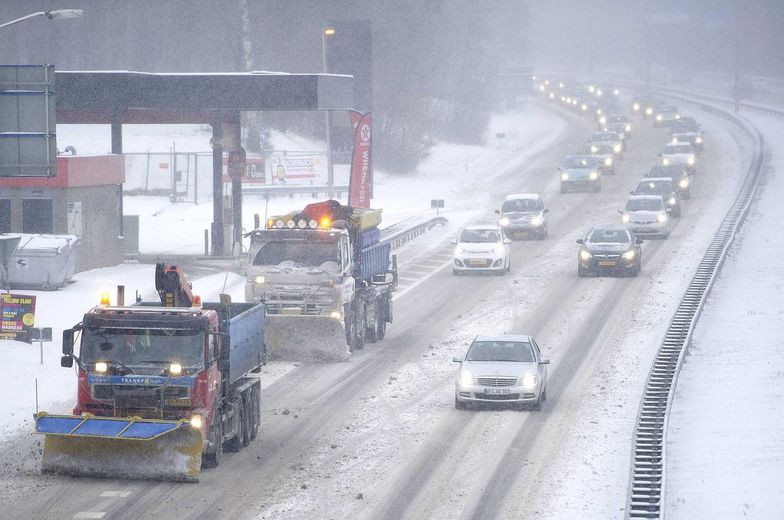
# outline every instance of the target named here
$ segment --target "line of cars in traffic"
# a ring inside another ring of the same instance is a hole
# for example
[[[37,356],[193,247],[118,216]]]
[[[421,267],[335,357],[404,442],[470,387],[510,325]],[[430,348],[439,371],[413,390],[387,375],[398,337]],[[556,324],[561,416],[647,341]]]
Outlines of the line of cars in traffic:
[[[657,236],[667,238],[670,232],[670,218],[679,218],[682,213],[682,200],[691,198],[691,177],[696,171],[696,154],[703,149],[703,133],[695,119],[681,115],[677,107],[653,100],[648,105],[644,96],[635,96],[632,101],[632,114],[654,120],[655,126],[670,127],[670,136],[657,162],[631,192],[625,207],[620,211],[622,223],[594,226],[579,241],[577,277],[610,274],[637,276],[641,271],[643,237]],[[464,409],[471,405],[501,403],[538,409],[547,397],[547,373],[549,362],[532,336],[524,335],[476,336],[465,355],[452,359],[460,364],[455,383],[455,408]],[[595,119],[599,129],[578,153],[567,157],[560,168],[561,193],[577,190],[601,192],[602,175],[613,175],[632,135],[632,120],[621,113],[620,90],[612,86],[575,83],[569,87],[565,81],[552,82],[544,80],[538,88],[548,98]],[[498,223],[470,226],[464,229],[456,243],[453,274],[476,270],[509,271],[511,264],[511,240],[527,238],[545,239],[548,232],[548,212],[539,194],[522,193],[507,195],[500,210]],[[478,234],[485,237],[484,245],[475,245]],[[485,258],[490,250],[498,257]]]

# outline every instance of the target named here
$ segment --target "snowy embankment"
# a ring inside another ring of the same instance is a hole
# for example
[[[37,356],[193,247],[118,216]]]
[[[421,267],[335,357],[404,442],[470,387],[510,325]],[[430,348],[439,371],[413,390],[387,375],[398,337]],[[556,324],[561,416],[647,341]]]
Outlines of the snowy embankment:
[[[147,300],[155,299],[153,266],[129,262],[119,266],[78,273],[71,284],[58,291],[14,291],[37,296],[36,326],[52,327],[54,341],[43,345],[44,363],[40,364],[38,346],[11,341],[0,341],[6,374],[0,381],[0,440],[6,440],[15,434],[33,431],[32,417],[36,407],[36,379],[38,387],[38,408],[52,413],[69,413],[75,400],[76,378],[73,371],[59,366],[62,330],[78,323],[85,312],[98,303],[101,291],[110,291],[112,298],[117,284],[126,286],[126,301],[131,302],[137,290]],[[430,213],[429,198],[444,198],[447,202],[446,216],[459,222],[488,207],[488,202],[476,197],[472,180],[478,173],[489,182],[498,175],[511,173],[516,165],[547,146],[565,130],[565,122],[553,113],[531,104],[525,111],[498,115],[493,119],[488,135],[505,132],[506,138],[502,144],[492,140],[487,146],[438,144],[413,176],[394,176],[378,173],[374,205],[384,208],[388,223],[413,215]],[[212,204],[171,204],[166,197],[127,197],[125,201],[125,212],[140,214],[141,250],[145,254],[198,253],[203,249],[203,229],[208,228],[212,217]],[[243,284],[245,280],[232,272],[194,280],[194,291],[206,300],[216,300],[219,292],[228,292],[235,300],[244,301]],[[88,127],[83,135],[75,134],[76,128],[68,129],[68,143],[87,153],[105,152],[100,129]],[[124,135],[127,150],[154,150],[156,132],[146,138],[135,125],[133,134]],[[270,200],[270,213],[288,211],[293,204],[302,205],[311,200]],[[244,220],[252,223],[252,214],[259,211],[258,204],[246,201]],[[187,132],[179,134],[185,143],[198,144],[204,136]],[[263,384],[281,375],[272,369]],[[304,146],[295,139],[288,139],[289,146]],[[178,144],[178,149],[185,149],[186,145]]]
[[[711,292],[697,326],[678,380],[667,436],[666,517],[671,518],[778,518],[784,509],[784,392],[784,302],[781,297],[784,286],[780,261],[784,253],[784,237],[780,230],[784,217],[781,195],[784,191],[784,147],[781,143],[784,122],[755,115],[752,120],[765,136],[772,155],[771,169],[765,177],[754,205]]]

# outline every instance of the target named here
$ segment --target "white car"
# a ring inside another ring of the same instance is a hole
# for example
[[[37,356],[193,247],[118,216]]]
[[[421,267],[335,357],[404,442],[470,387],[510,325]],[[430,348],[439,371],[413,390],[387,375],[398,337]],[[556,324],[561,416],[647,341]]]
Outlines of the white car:
[[[452,358],[460,365],[455,384],[455,408],[465,409],[469,403],[504,403],[530,406],[538,409],[547,396],[547,368],[549,360],[543,357],[539,347],[534,339],[527,335],[504,335],[492,336],[476,336],[465,356]]]
[[[619,156],[623,153],[624,149],[623,141],[617,133],[613,132],[597,132],[592,135],[590,142],[603,143],[608,143],[612,145],[614,153]]]
[[[622,215],[622,221],[626,225],[628,230],[636,236],[648,236],[653,235],[668,239],[670,231],[670,220],[665,199],[660,195],[631,195],[624,209],[619,211]]]
[[[680,165],[684,167],[688,173],[696,173],[696,153],[693,146],[689,143],[685,142],[671,142],[665,146],[664,151],[660,154],[661,158],[661,162],[662,166]]]
[[[452,241],[456,245],[453,256],[453,274],[457,275],[469,272],[494,272],[503,275],[511,270],[511,240],[506,237],[502,229],[496,224],[468,226],[462,230],[458,239]]]
[[[678,108],[672,105],[664,105],[659,108],[656,114],[655,119],[655,126],[668,126],[672,125],[681,118]]]

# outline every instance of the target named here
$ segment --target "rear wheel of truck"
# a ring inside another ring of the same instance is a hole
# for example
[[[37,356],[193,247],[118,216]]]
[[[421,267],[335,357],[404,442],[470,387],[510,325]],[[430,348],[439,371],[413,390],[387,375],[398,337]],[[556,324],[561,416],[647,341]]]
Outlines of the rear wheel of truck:
[[[350,320],[352,324],[352,334],[350,342],[351,350],[361,350],[364,346],[364,335],[365,331],[364,322],[364,311],[365,313],[364,305],[360,302],[358,302],[352,305],[353,309]]]
[[[260,426],[260,399],[259,386],[255,385],[251,392],[251,411],[252,423],[250,431],[250,440],[253,440],[257,437]]]
[[[235,434],[228,442],[226,446],[227,451],[232,452],[239,452],[243,445],[243,441],[245,417],[242,399],[240,397],[237,401],[233,401],[232,405],[235,411],[239,415],[233,419],[236,421],[237,427]]]
[[[385,335],[386,325],[386,320],[382,317],[377,318],[376,333],[376,339],[380,340],[384,339]]]
[[[250,389],[243,395],[243,414],[242,443],[243,447],[249,446],[251,439],[251,433],[253,417],[252,416],[251,391]]]

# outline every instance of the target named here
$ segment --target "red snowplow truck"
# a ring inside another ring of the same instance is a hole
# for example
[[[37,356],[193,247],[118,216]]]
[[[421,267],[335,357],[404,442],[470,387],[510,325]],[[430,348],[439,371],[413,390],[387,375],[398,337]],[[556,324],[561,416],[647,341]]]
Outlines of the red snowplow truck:
[[[77,366],[78,390],[73,415],[51,415],[41,412],[36,415],[36,432],[45,435],[42,471],[84,476],[143,478],[166,480],[197,481],[202,465],[217,466],[224,449],[238,451],[256,437],[260,422],[260,380],[249,373],[259,371],[266,358],[264,339],[264,308],[262,304],[231,303],[227,296],[221,295],[221,302],[202,304],[177,266],[159,264],[156,268],[156,286],[161,302],[109,306],[108,295],[102,295],[101,304],[90,310],[78,325],[63,332],[63,367]],[[78,356],[74,354],[74,340],[80,335]]]

